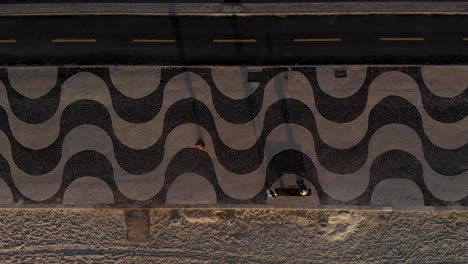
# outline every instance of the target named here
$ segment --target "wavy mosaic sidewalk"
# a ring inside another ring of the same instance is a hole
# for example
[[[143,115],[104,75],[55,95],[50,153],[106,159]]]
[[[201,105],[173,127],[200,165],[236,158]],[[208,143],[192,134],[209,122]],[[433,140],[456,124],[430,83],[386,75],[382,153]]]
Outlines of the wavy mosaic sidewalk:
[[[262,68],[76,67],[2,68],[0,74],[0,204],[41,205],[77,205],[154,206],[160,204],[299,204],[313,207],[320,205],[373,205],[418,206],[468,205],[468,67],[377,67],[349,66],[345,76],[336,76],[335,67]],[[266,198],[265,186],[284,187],[296,186],[297,179],[303,179],[312,192],[312,197],[294,197]],[[194,147],[200,138],[207,144],[203,151]]]

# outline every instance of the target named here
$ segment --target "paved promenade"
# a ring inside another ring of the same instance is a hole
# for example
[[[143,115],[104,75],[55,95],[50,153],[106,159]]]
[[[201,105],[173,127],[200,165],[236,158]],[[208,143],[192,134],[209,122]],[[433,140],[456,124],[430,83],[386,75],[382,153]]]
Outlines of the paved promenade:
[[[178,67],[112,66],[108,67],[16,67],[0,69],[0,202],[6,206],[34,207],[38,205],[57,206],[156,206],[162,204],[273,204],[315,207],[322,205],[347,206],[423,206],[468,205],[468,66],[416,66],[408,67],[338,66],[265,68],[211,67],[182,68]],[[284,188],[297,186],[297,180],[303,180],[313,196],[267,198],[265,187]],[[199,141],[204,141],[204,148],[196,148]]]

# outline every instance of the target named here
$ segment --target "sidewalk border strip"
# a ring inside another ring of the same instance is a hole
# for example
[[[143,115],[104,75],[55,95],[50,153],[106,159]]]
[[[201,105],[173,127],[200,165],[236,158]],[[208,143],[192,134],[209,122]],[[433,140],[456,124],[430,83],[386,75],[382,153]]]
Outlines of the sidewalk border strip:
[[[145,16],[152,15],[159,16],[188,15],[231,16],[235,15],[242,16],[269,15],[351,15],[376,14],[468,14],[468,2],[377,2],[325,2],[303,3],[250,3],[234,4],[212,3],[91,3],[34,4],[1,4],[0,16],[43,16],[66,15],[141,15]]]
[[[268,204],[157,204],[150,207],[132,206],[99,205],[65,205],[17,204],[5,205],[0,206],[0,210],[33,210],[48,209],[71,210],[96,209],[115,210],[125,210],[129,209],[142,210],[161,210],[184,209],[189,209],[198,210],[202,209],[211,210],[221,209],[244,210],[297,210],[320,211],[358,211],[381,212],[389,213],[398,212],[468,212],[468,206],[381,206],[364,206],[354,205],[350,206],[344,205],[327,205],[311,206],[292,204],[284,204],[280,205]]]

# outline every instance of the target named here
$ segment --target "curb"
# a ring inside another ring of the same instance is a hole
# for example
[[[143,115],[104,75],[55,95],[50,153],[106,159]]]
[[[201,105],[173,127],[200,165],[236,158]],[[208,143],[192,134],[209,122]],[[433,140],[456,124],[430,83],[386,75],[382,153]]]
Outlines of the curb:
[[[376,14],[468,14],[468,2],[418,2],[325,2],[303,3],[250,3],[234,4],[212,3],[138,3],[134,4],[122,3],[74,3],[52,4],[2,4],[0,10],[0,16],[34,16],[57,15],[142,15],[146,16],[153,15],[157,16],[194,15],[223,16],[230,16],[234,15],[241,16],[284,15],[351,15]]]
[[[0,206],[0,210],[40,210],[44,209],[67,210],[172,210],[176,209],[199,210],[293,210],[316,211],[344,211],[367,212],[384,212],[388,213],[397,212],[468,212],[468,207],[459,205],[447,206],[379,206],[365,205],[361,206],[357,205],[327,205],[311,206],[288,204],[281,205],[267,204],[160,204],[149,207],[133,206],[119,206],[103,204],[89,205],[41,205],[37,204],[33,205],[15,204],[10,205],[4,205]]]

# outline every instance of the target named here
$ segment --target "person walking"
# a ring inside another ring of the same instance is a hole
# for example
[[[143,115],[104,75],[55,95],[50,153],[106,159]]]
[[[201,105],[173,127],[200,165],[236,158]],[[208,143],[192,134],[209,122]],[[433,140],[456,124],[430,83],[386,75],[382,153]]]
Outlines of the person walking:
[[[267,186],[266,185],[266,189],[267,197],[270,198],[276,198],[278,195],[274,190]]]
[[[205,148],[205,144],[203,140],[202,139],[198,139],[195,146],[196,146],[196,148],[200,150],[204,150]]]
[[[305,185],[303,180],[299,180],[301,181],[298,181],[299,189],[299,194],[302,196],[307,196],[309,193],[309,191]]]

